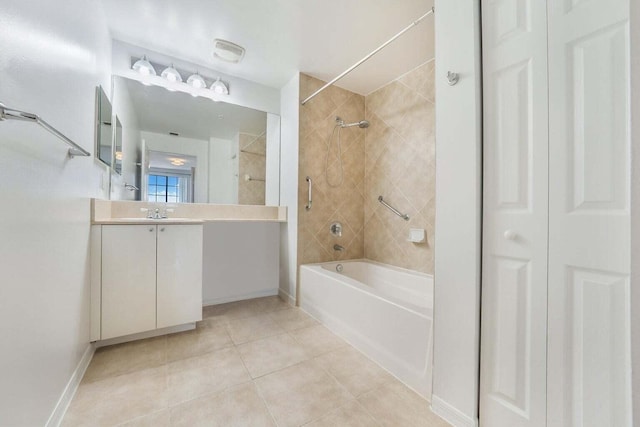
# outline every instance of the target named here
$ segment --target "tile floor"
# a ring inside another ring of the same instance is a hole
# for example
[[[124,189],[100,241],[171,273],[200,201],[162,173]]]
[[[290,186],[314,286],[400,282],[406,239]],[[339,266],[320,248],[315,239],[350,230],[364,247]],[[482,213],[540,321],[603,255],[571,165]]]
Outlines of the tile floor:
[[[311,427],[332,426],[409,426],[442,427],[449,425],[429,411],[428,403],[378,366],[299,309],[289,306],[275,296],[203,308],[203,321],[198,323],[195,330],[98,349],[67,412],[62,426],[93,426],[110,425],[133,426],[248,426],[307,426]]]

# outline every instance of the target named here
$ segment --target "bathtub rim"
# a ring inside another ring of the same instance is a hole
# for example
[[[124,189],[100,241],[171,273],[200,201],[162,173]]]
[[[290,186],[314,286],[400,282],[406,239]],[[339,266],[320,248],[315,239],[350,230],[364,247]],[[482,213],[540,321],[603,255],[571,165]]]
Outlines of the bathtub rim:
[[[343,282],[362,292],[416,314],[417,315],[433,319],[433,313],[434,309],[433,304],[434,280],[433,275],[403,268],[363,258],[355,259],[332,261],[317,263],[301,264],[300,269],[305,268],[329,278]],[[350,277],[328,269],[322,268],[323,265],[332,264],[341,264],[350,262],[362,262],[372,264],[404,273],[423,277],[430,280],[431,290],[426,292],[425,294],[431,293],[432,306],[421,306],[407,302],[378,291],[370,286]]]

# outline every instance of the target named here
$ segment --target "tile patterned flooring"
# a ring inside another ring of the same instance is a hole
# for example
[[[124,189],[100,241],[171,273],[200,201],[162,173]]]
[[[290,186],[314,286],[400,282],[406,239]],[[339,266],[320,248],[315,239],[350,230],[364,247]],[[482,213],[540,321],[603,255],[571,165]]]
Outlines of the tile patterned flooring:
[[[445,427],[449,425],[430,411],[428,403],[352,347],[300,310],[290,306],[275,296],[203,308],[203,322],[198,322],[195,330],[98,349],[67,412],[62,426],[222,426],[226,427],[293,426],[323,427],[334,426],[403,426]]]

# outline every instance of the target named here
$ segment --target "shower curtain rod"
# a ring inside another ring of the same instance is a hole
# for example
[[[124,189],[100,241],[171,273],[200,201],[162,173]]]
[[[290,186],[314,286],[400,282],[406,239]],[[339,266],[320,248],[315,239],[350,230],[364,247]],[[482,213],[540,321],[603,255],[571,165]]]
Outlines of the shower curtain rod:
[[[435,12],[435,8],[433,6],[429,11],[420,17],[393,37],[363,58],[355,64],[326,84],[319,89],[300,103],[304,106],[305,104],[334,83],[341,79],[377,53],[412,28],[417,25],[424,19]]]

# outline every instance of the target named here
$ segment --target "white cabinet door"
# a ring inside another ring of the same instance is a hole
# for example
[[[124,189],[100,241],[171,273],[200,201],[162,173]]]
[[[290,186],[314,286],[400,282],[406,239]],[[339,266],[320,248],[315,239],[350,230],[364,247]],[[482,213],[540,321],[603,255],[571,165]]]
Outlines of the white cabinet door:
[[[548,148],[547,45],[546,2],[539,0],[484,0],[482,4],[484,103],[483,253],[480,412],[480,425],[489,427],[544,426],[546,418],[546,362],[547,290]]]
[[[203,236],[203,230],[201,225],[158,225],[157,258],[157,327],[161,328],[194,322],[202,319],[202,284]]]
[[[629,0],[579,0],[549,1],[550,181],[550,216],[549,291],[548,426],[561,427],[631,426],[631,389],[629,336],[630,212],[629,187],[630,165],[629,103]]]
[[[156,225],[104,225],[102,229],[102,309],[101,340],[156,329]]]

